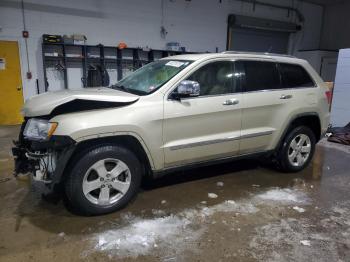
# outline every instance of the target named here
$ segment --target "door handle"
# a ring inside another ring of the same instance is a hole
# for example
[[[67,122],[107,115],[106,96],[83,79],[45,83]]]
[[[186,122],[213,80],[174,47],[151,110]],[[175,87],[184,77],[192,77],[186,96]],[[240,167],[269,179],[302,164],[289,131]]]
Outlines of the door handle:
[[[224,105],[235,105],[239,103],[239,100],[235,99],[230,99],[226,100],[223,104]]]
[[[21,91],[21,86],[17,86],[17,91]]]
[[[280,99],[291,99],[292,97],[292,95],[283,95],[285,94],[281,95]]]

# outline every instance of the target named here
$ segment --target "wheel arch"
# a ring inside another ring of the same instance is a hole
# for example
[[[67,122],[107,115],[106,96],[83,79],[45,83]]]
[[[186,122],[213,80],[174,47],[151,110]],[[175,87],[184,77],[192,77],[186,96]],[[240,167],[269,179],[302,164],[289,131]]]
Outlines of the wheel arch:
[[[153,165],[153,162],[148,150],[144,143],[139,140],[139,138],[129,134],[120,134],[120,135],[97,137],[86,139],[80,140],[76,145],[74,149],[68,162],[65,167],[61,177],[57,180],[63,181],[67,170],[71,167],[72,163],[77,155],[82,153],[83,151],[87,151],[94,147],[102,145],[109,144],[120,145],[127,148],[133,152],[140,162],[144,168],[144,174],[147,175],[151,174]]]
[[[314,133],[316,138],[316,142],[318,142],[321,138],[321,121],[318,113],[316,112],[307,112],[309,113],[304,113],[296,115],[290,119],[289,123],[288,124],[283,132],[278,144],[277,148],[280,148],[286,136],[290,130],[298,126],[305,126],[310,128]]]

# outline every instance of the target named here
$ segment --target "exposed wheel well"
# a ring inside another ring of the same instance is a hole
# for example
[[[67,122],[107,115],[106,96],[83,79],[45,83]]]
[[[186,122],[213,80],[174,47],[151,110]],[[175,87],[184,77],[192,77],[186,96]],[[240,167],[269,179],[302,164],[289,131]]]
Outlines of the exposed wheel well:
[[[315,135],[316,141],[319,141],[321,137],[321,126],[319,117],[316,115],[304,115],[306,116],[302,116],[298,117],[292,121],[289,127],[289,131],[292,128],[299,126],[306,126],[310,128],[313,132]]]
[[[77,155],[94,147],[105,144],[113,144],[122,146],[132,151],[139,160],[144,169],[143,174],[149,175],[152,169],[147,155],[144,149],[139,141],[135,137],[128,135],[122,135],[120,136],[106,137],[86,140],[81,142],[77,144],[77,146],[66,167],[67,169],[71,165]]]

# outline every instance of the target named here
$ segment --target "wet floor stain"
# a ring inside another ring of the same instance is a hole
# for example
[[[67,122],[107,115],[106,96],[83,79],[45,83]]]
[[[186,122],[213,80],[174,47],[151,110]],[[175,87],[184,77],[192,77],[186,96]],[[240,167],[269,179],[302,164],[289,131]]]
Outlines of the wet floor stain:
[[[348,189],[350,185],[349,163],[350,155],[347,147],[322,141],[318,147],[312,164],[305,170],[297,174],[283,174],[261,165],[258,161],[240,161],[172,174],[158,180],[144,181],[138,197],[124,210],[109,215],[97,217],[80,217],[68,211],[62,200],[54,203],[42,200],[40,188],[31,185],[30,177],[12,178],[13,161],[10,156],[11,141],[19,130],[15,127],[0,131],[0,158],[10,160],[0,162],[0,180],[10,178],[7,182],[0,183],[0,261],[7,261],[140,261],[346,261],[350,254],[350,193]]]

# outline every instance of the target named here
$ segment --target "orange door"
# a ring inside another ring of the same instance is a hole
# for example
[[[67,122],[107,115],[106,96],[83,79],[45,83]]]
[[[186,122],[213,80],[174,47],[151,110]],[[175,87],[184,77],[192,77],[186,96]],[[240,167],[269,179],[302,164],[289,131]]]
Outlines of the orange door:
[[[20,124],[23,120],[20,111],[23,104],[22,84],[21,77],[18,42],[13,41],[0,41],[0,125],[11,125]]]

